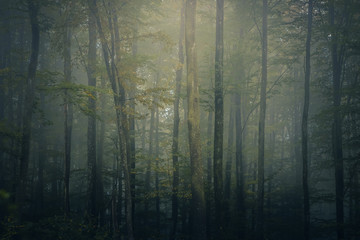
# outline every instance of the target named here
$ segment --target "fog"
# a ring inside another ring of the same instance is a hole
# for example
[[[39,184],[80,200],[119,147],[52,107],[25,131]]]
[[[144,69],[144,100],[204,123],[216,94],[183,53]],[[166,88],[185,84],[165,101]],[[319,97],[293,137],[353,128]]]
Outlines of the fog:
[[[310,1],[192,0],[62,0],[0,0],[0,239],[171,239],[215,240],[248,239],[292,239],[360,239],[360,114],[360,18],[360,2],[348,0]]]

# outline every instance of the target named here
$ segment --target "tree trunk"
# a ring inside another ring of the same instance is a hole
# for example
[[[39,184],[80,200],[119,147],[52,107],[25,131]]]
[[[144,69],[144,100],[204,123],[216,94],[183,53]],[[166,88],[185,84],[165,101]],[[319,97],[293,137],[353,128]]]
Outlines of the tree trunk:
[[[294,77],[293,90],[294,102],[293,127],[294,135],[293,142],[294,150],[293,148],[294,158],[295,182],[295,185],[297,189],[301,189],[300,188],[302,184],[302,161],[301,150],[298,143],[299,143],[300,138],[299,134],[301,134],[299,129],[301,128],[300,123],[300,119],[301,105],[297,96],[296,97],[296,93],[298,90],[298,85],[297,81],[299,80],[297,65],[294,68]],[[300,195],[299,196],[299,206],[301,209],[301,204]]]
[[[109,26],[111,33],[111,43],[113,50],[111,53],[111,67],[116,82],[117,88],[116,90],[119,97],[116,98],[116,108],[118,112],[120,128],[119,136],[120,140],[121,157],[123,168],[124,177],[125,193],[125,209],[126,227],[127,233],[129,238],[133,238],[134,233],[133,228],[132,212],[133,208],[132,204],[133,202],[131,188],[131,175],[130,171],[131,165],[131,157],[130,134],[129,132],[130,128],[130,124],[127,112],[127,100],[126,98],[127,94],[125,88],[126,84],[125,79],[121,79],[119,75],[119,71],[116,64],[120,63],[120,59],[121,54],[120,49],[120,36],[118,22],[117,12],[115,6],[113,6],[111,2],[108,3],[112,18],[112,23],[109,15]]]
[[[213,187],[212,180],[212,172],[213,174],[212,165],[212,156],[213,154],[212,147],[213,125],[213,111],[209,110],[208,114],[207,135],[207,173],[206,188],[207,186],[206,193],[206,211],[208,214],[206,220],[206,224],[208,239],[210,239],[210,232],[211,228],[212,220],[210,213],[212,208],[212,197],[213,199],[212,192],[212,185]]]
[[[38,126],[38,138],[37,142],[39,150],[38,157],[38,184],[36,193],[36,197],[37,215],[41,217],[44,212],[44,174],[45,164],[47,157],[46,151],[47,149],[47,144],[47,139],[45,131],[46,125],[41,121]],[[47,61],[46,57],[47,57],[46,53],[48,49],[45,46],[45,41],[42,41],[40,45],[40,55],[39,64],[42,70],[46,70],[48,66],[46,61]],[[40,107],[41,111],[45,112],[46,108],[45,100],[45,94],[42,92],[40,92]]]
[[[225,225],[229,225],[228,224],[230,220],[230,208],[231,186],[231,173],[233,157],[233,152],[234,148],[233,144],[234,136],[234,122],[235,116],[233,106],[232,107],[231,105],[230,110],[229,118],[228,133],[227,151],[226,158],[225,179],[224,188],[224,206],[225,214],[224,212],[225,221]]]
[[[209,189],[209,191],[211,190],[212,182],[212,156],[211,147],[213,132],[213,112],[210,110],[208,113],[208,117],[207,136],[207,145],[208,149],[207,158],[207,185]]]
[[[116,115],[118,135],[120,144],[121,161],[122,163],[124,174],[125,191],[126,211],[126,222],[128,239],[133,240],[134,238],[132,220],[132,204],[131,193],[130,174],[128,166],[127,141],[126,135],[126,131],[128,128],[128,120],[125,114],[120,111],[126,106],[126,102],[125,91],[119,78],[117,69],[115,65],[115,61],[114,52],[110,52],[110,57],[109,56],[109,48],[103,31],[101,22],[97,7],[96,6],[96,0],[88,0],[91,1],[91,6],[90,10],[94,13],[96,20],[99,35],[103,51],[104,62],[105,62],[107,72],[114,95],[114,104]],[[119,44],[119,39],[117,35],[114,40],[113,34],[111,35],[112,47],[115,43]],[[114,16],[114,23],[117,22],[116,16]],[[109,26],[110,30],[114,31],[113,27]],[[117,54],[118,58],[120,53],[118,50]],[[110,64],[110,58],[111,56],[111,67]],[[116,31],[117,26],[114,26]],[[111,23],[111,20],[108,22]]]
[[[38,216],[42,216],[44,208],[44,171],[46,158],[46,144],[43,143],[46,142],[46,137],[44,129],[45,125],[41,124],[39,126],[39,143],[38,141],[39,147],[39,160],[38,171],[38,189],[37,194]],[[43,93],[41,93],[40,96],[40,103],[42,111],[46,110],[45,109],[45,97]]]
[[[131,214],[132,214],[133,227],[135,228],[135,198],[136,176],[136,169],[135,171],[136,163],[136,156],[135,125],[135,95],[136,87],[135,83],[131,82],[130,84],[131,88],[129,92],[130,103],[129,105],[130,109],[129,120],[129,132],[130,140],[129,138],[130,144],[130,162],[131,190],[132,206],[132,210]],[[136,39],[137,37],[137,29],[136,27],[134,35],[135,41],[133,42],[132,49],[132,53],[133,57],[136,57],[138,48]],[[134,72],[136,72],[136,68],[135,67]]]
[[[113,169],[115,170],[115,174],[113,174],[113,181],[111,201],[111,209],[112,231],[112,238],[115,240],[119,240],[120,238],[120,230],[119,228],[120,222],[119,222],[121,214],[122,204],[121,191],[119,191],[119,196],[118,193],[118,189],[121,190],[122,188],[121,181],[121,171],[119,168],[119,161],[118,154],[119,150],[118,145],[119,145],[117,141],[115,143],[116,153],[114,154]]]
[[[155,186],[156,196],[155,200],[156,214],[156,226],[157,234],[160,234],[160,198],[159,193],[160,195],[159,176],[159,108],[157,105],[155,111],[156,115],[155,126],[155,162],[156,166],[155,177]]]
[[[256,225],[257,239],[260,240],[264,239],[264,216],[263,212],[264,204],[264,159],[265,137],[265,127],[266,105],[266,96],[267,74],[267,20],[268,4],[267,0],[263,0],[263,9],[262,32],[262,69],[260,101],[260,110],[259,127],[258,150],[258,162],[257,166],[258,170],[258,174],[257,181],[258,179],[257,200],[257,216]]]
[[[3,33],[0,36],[0,42],[2,43],[0,46],[0,69],[5,69],[9,67],[10,51],[10,46],[12,42],[11,39],[10,29],[11,23],[10,18],[6,12],[2,12],[3,15],[0,22]],[[6,99],[13,99],[12,94],[8,94],[11,96],[6,96],[6,77],[3,73],[0,76],[0,123],[7,122],[5,109],[7,104],[6,103]],[[4,150],[0,148],[0,186],[4,186],[6,177],[6,163],[5,159],[7,155]],[[0,145],[1,147],[6,146],[6,141],[4,137],[0,133]],[[6,3],[2,3],[2,9],[9,9],[9,3],[5,2]],[[17,146],[17,142],[13,139],[11,142],[12,151],[14,149],[13,145]],[[9,113],[11,117],[8,119],[12,122],[13,111],[9,109]],[[12,161],[16,164],[18,159]],[[20,36],[21,34],[24,31],[20,31]],[[11,86],[9,90],[13,88]],[[11,102],[11,106],[13,105]],[[17,116],[20,117],[20,115]],[[13,175],[16,176],[16,174]]]
[[[216,232],[217,238],[222,238],[224,227],[223,228],[224,218],[224,214],[224,209],[223,182],[223,117],[224,112],[223,107],[223,30],[224,8],[224,0],[217,0],[216,17],[216,41],[215,64],[215,104],[214,102],[215,110],[214,133],[214,188],[215,206],[216,228]]]
[[[176,87],[175,91],[174,112],[173,134],[172,149],[173,171],[172,201],[172,228],[170,234],[170,240],[175,239],[176,229],[177,231],[178,214],[179,204],[178,198],[179,178],[179,165],[178,161],[179,153],[179,126],[180,120],[179,111],[179,107],[181,88],[181,84],[183,68],[184,60],[183,50],[184,28],[184,10],[185,4],[184,0],[183,0],[181,5],[180,18],[180,28],[178,44],[179,50],[178,55],[179,61],[179,65],[176,71],[176,77],[175,81]]]
[[[64,103],[64,211],[67,216],[70,212],[69,187],[70,172],[71,154],[71,141],[72,133],[73,111],[73,107],[71,103],[70,96],[67,90],[65,90]],[[71,39],[72,33],[70,25],[70,13],[65,13],[69,15],[67,16],[64,31],[64,50],[63,54],[64,60],[64,74],[66,83],[71,83]]]
[[[149,206],[151,186],[150,184],[151,180],[151,162],[153,159],[153,144],[154,132],[155,112],[155,107],[153,103],[151,110],[150,126],[149,135],[149,145],[147,161],[146,165],[145,186],[145,194],[147,194],[145,201],[145,207],[144,211],[145,211],[144,221],[145,225],[148,225],[149,217],[150,216],[149,211]]]
[[[342,53],[338,54],[338,37],[335,31],[335,13],[334,0],[330,0],[329,4],[330,26],[332,30],[331,37],[331,52],[332,66],[333,88],[333,104],[334,108],[333,119],[333,128],[332,137],[333,151],[333,155],[335,166],[335,182],[336,190],[335,188],[336,200],[336,212],[337,234],[337,239],[340,240],[344,239],[344,170],[343,161],[342,138],[342,120],[340,108],[341,104],[341,80],[342,64],[340,59],[342,58],[341,54]]]
[[[117,68],[113,64],[114,72],[116,73],[118,85],[118,93],[120,97],[115,99],[117,100],[116,105],[118,110],[117,116],[121,115],[120,116],[120,130],[119,134],[120,142],[120,146],[122,165],[124,174],[125,196],[125,202],[126,210],[125,208],[126,218],[126,223],[127,235],[129,240],[133,240],[134,238],[133,226],[132,215],[132,208],[131,187],[129,165],[129,155],[130,146],[129,139],[129,123],[127,115],[125,109],[127,103],[125,90],[123,84],[123,79],[120,79],[119,74]],[[120,44],[120,40],[118,32],[117,19],[116,13],[114,16],[115,42],[118,45]],[[120,57],[119,45],[116,52],[116,56]],[[112,55],[112,60],[114,60],[114,52]]]
[[[104,201],[104,194],[103,173],[102,175],[103,167],[104,146],[105,132],[105,121],[104,117],[105,117],[104,111],[106,103],[103,94],[100,99],[100,109],[102,121],[100,122],[99,137],[99,141],[97,145],[98,149],[97,154],[97,177],[98,181],[97,182],[97,203],[99,210],[99,225],[102,226],[104,225],[105,210]],[[101,77],[101,88],[105,90],[105,79]]]
[[[236,159],[236,188],[238,211],[239,218],[241,225],[239,228],[239,236],[244,239],[246,226],[245,205],[245,186],[244,188],[245,182],[245,166],[243,156],[243,131],[241,113],[241,97],[240,93],[235,94],[235,98],[236,110],[235,115],[236,129],[235,127],[236,135],[236,151],[235,155]]]
[[[188,114],[187,114],[189,142],[191,169],[191,183],[192,201],[191,206],[192,228],[192,239],[201,240],[207,239],[206,232],[206,220],[205,203],[204,188],[203,169],[201,155],[200,123],[199,94],[199,90],[197,74],[197,62],[195,39],[195,26],[196,22],[195,18],[196,14],[196,0],[187,0],[185,10],[185,45],[186,53],[187,75],[187,94]]]
[[[309,110],[310,88],[310,53],[311,42],[312,20],[313,0],[309,0],[308,7],[308,15],[306,48],[305,67],[305,83],[304,90],[305,88],[304,99],[304,104],[302,120],[302,144],[303,172],[303,176],[302,180],[303,184],[303,204],[304,238],[305,240],[309,240],[310,224],[310,201],[309,197],[308,174],[308,114]]]
[[[27,178],[29,162],[30,152],[31,128],[32,121],[32,117],[34,101],[34,95],[36,80],[35,78],[39,52],[40,33],[38,20],[38,16],[39,8],[38,4],[30,0],[27,1],[30,20],[32,38],[31,45],[31,52],[30,61],[28,67],[28,74],[26,80],[25,105],[25,112],[23,116],[23,124],[21,140],[20,165],[20,174],[18,180],[16,191],[16,202],[19,207],[20,211],[20,217],[22,216],[25,199]]]
[[[270,112],[269,123],[272,129],[273,129],[269,134],[269,141],[270,139],[269,148],[269,158],[270,162],[274,163],[275,161],[276,138],[275,131],[275,119],[276,105],[273,105],[273,106]],[[267,177],[268,175],[267,184],[267,200],[266,204],[267,208],[267,215],[268,219],[271,219],[272,213],[272,193],[274,176],[273,175],[273,165],[269,163]]]
[[[95,101],[96,94],[95,90],[90,92],[91,95],[88,99],[89,110],[91,111],[91,114],[88,118],[87,141],[87,154],[89,173],[89,213],[91,217],[95,217],[95,223],[97,217],[98,209],[97,202],[98,204],[97,197],[101,198],[103,196],[99,196],[97,192],[97,184],[98,175],[97,177],[96,146],[96,120],[95,116],[96,112],[96,99]],[[88,78],[88,86],[96,87],[96,79],[95,75],[96,67],[96,20],[93,13],[90,10],[88,16],[89,25],[88,23],[89,39],[88,62],[87,72]]]

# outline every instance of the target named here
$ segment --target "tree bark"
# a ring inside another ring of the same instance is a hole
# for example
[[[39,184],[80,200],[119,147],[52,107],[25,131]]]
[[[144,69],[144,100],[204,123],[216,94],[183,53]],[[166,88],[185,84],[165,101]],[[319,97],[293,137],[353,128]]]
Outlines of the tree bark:
[[[30,152],[30,147],[32,116],[34,104],[34,94],[36,82],[35,75],[36,77],[36,70],[38,62],[40,34],[38,19],[39,5],[29,0],[27,1],[30,20],[32,38],[31,43],[31,52],[30,61],[28,67],[28,74],[26,80],[25,105],[25,112],[23,116],[23,123],[21,141],[20,164],[20,173],[17,185],[16,194],[16,202],[20,209],[20,217],[23,212],[23,207],[25,199],[26,189],[26,184],[28,171]]]
[[[119,151],[118,142],[116,139],[115,144],[116,151],[114,155],[113,168],[115,170],[115,174],[113,174],[113,181],[111,201],[111,206],[112,234],[112,238],[115,240],[119,240],[120,238],[120,223],[121,217],[122,203],[122,184],[121,173],[121,169],[119,169],[119,160],[118,153]],[[119,193],[118,191],[119,188]]]
[[[340,108],[341,106],[341,81],[342,63],[341,61],[342,55],[338,53],[338,38],[337,33],[335,30],[335,11],[334,0],[329,0],[329,6],[330,26],[332,30],[331,35],[331,53],[332,67],[333,89],[333,104],[334,108],[333,117],[333,128],[332,137],[333,151],[333,155],[335,166],[335,183],[336,205],[337,240],[341,240],[344,239],[344,170],[343,161],[342,138],[342,120]]]
[[[191,175],[191,188],[192,198],[191,206],[192,228],[192,239],[201,240],[207,239],[206,232],[206,216],[205,203],[204,188],[203,169],[201,155],[200,123],[199,94],[199,90],[197,74],[197,62],[195,39],[195,28],[196,22],[195,18],[196,14],[196,0],[187,0],[185,8],[185,45],[186,53],[187,75],[187,96],[188,112],[187,117],[190,155]]]
[[[263,0],[263,8],[262,31],[262,71],[260,95],[260,110],[259,127],[258,150],[258,162],[257,166],[258,168],[258,173],[257,206],[257,216],[256,225],[257,239],[260,240],[264,239],[264,216],[263,212],[264,204],[264,159],[265,137],[265,127],[266,105],[266,96],[267,74],[267,22],[268,2],[267,0]]]
[[[96,110],[96,94],[95,90],[90,92],[91,95],[88,99],[88,104],[91,114],[88,118],[87,141],[87,154],[89,173],[89,213],[91,217],[95,217],[95,222],[96,220],[99,207],[97,199],[103,197],[99,195],[97,190],[98,188],[98,184],[96,150],[96,116],[95,118]],[[96,21],[94,14],[89,10],[88,19],[89,42],[87,76],[88,74],[88,86],[96,87],[96,79],[95,75],[96,67]]]
[[[235,119],[236,125],[235,129],[236,133],[236,144],[235,142],[236,147],[235,158],[236,166],[235,164],[236,170],[236,193],[237,197],[238,213],[241,225],[239,228],[239,234],[240,238],[244,238],[245,234],[246,225],[245,206],[245,186],[244,188],[245,182],[245,166],[243,156],[243,130],[241,114],[241,96],[239,92],[235,96],[235,102],[236,106]]]
[[[308,6],[307,35],[306,45],[305,68],[305,83],[304,90],[305,88],[304,99],[304,104],[302,120],[302,147],[303,169],[303,175],[302,180],[303,184],[303,210],[304,232],[304,239],[307,240],[309,239],[310,225],[310,201],[309,197],[308,174],[308,114],[309,110],[310,90],[310,53],[311,42],[312,20],[313,0],[309,0]]]
[[[39,144],[38,176],[38,187],[37,194],[38,216],[42,216],[44,208],[44,172],[46,157],[47,159],[46,152],[46,148],[47,148],[46,144],[43,144],[43,142],[46,142],[46,137],[44,129],[46,127],[42,124],[39,124],[39,140],[38,144]],[[40,102],[41,108],[44,112],[45,108],[45,97],[43,93],[41,93],[40,96]]]
[[[36,193],[36,197],[37,215],[41,217],[43,215],[44,205],[44,176],[45,164],[47,157],[46,151],[47,149],[47,142],[47,138],[45,132],[46,125],[41,121],[38,126],[38,138],[37,142],[39,150],[38,157],[38,184]],[[46,53],[48,49],[45,46],[45,41],[42,41],[39,47],[40,56],[39,63],[41,70],[46,70],[48,66],[47,67],[46,57],[47,57]],[[42,92],[40,92],[40,108],[42,112],[46,110],[45,98],[45,94]]]
[[[217,0],[216,3],[216,40],[215,63],[215,100],[214,104],[215,108],[214,135],[214,186],[215,206],[216,228],[216,232],[217,238],[222,238],[224,227],[223,228],[224,218],[224,211],[223,180],[223,123],[224,119],[223,100],[223,31],[224,9],[224,0]]]
[[[103,162],[104,150],[105,128],[105,122],[104,118],[105,116],[104,111],[106,104],[106,102],[103,95],[101,95],[100,100],[100,112],[102,120],[100,123],[99,135],[98,140],[97,149],[98,147],[97,154],[97,175],[98,179],[97,184],[97,195],[98,193],[97,203],[99,210],[99,225],[102,226],[104,225],[105,210],[104,201],[104,194],[103,173],[102,175],[103,169]],[[105,90],[105,79],[101,77],[101,88]]]
[[[96,4],[96,0],[88,0],[92,2],[90,10],[94,13],[96,20],[99,36],[101,43],[103,51],[103,55],[106,68],[107,72],[114,95],[114,105],[116,114],[116,118],[120,149],[122,166],[123,167],[125,188],[126,214],[126,221],[128,240],[134,240],[134,235],[132,222],[132,202],[131,193],[130,174],[128,164],[128,148],[127,146],[128,142],[128,138],[126,138],[126,131],[128,128],[128,120],[125,114],[120,111],[126,106],[126,102],[125,91],[122,85],[123,84],[119,77],[117,69],[115,63],[115,53],[113,51],[109,53],[110,49],[104,34],[98,10]],[[112,47],[115,43],[119,45],[119,39],[117,35],[114,40],[114,37],[112,33],[111,36]],[[111,32],[118,27],[109,26]],[[114,23],[117,22],[116,14],[114,17]],[[116,50],[117,54],[116,55],[119,57],[120,52]],[[110,19],[109,23],[111,23],[111,18]],[[109,63],[110,63],[111,61],[111,67]]]
[[[178,54],[179,61],[179,65],[176,70],[176,76],[175,81],[176,87],[175,91],[174,112],[173,134],[172,145],[173,174],[172,199],[172,228],[170,234],[170,240],[175,239],[175,235],[177,230],[178,214],[179,204],[178,196],[179,180],[179,165],[178,161],[179,153],[179,122],[180,124],[179,108],[182,74],[183,70],[184,58],[183,50],[184,28],[184,10],[185,4],[184,0],[183,0],[181,5],[180,18],[180,28],[178,44],[179,49]]]
[[[64,104],[64,209],[65,215],[69,215],[70,211],[69,183],[70,177],[71,150],[72,127],[73,117],[73,107],[70,100],[70,96],[67,89],[65,89]],[[71,83],[71,41],[72,33],[70,25],[70,13],[65,13],[67,14],[64,31],[64,48],[63,52],[64,62],[64,73],[65,79],[63,80],[67,83]]]
[[[160,235],[160,194],[159,175],[159,108],[160,107],[156,106],[155,115],[156,113],[155,128],[155,162],[156,166],[155,177],[155,186],[156,196],[155,200],[156,216],[156,226],[157,234]]]
[[[225,180],[224,187],[225,185],[224,192],[224,197],[227,202],[228,203],[230,199],[231,183],[231,173],[233,152],[234,128],[234,120],[235,116],[234,112],[233,107],[231,107],[230,112],[229,119],[228,132],[228,136],[227,149],[228,147],[226,161],[225,176]]]
[[[208,239],[210,239],[210,233],[212,221],[210,214],[212,207],[212,197],[213,199],[212,193],[213,195],[212,188],[213,186],[212,181],[213,177],[212,162],[212,158],[213,154],[212,147],[213,125],[213,111],[209,110],[208,114],[207,127],[207,173],[206,178],[207,176],[206,183],[206,210],[207,214],[206,223],[206,227],[207,231]]]
[[[130,84],[131,88],[129,92],[130,103],[129,105],[131,113],[129,115],[129,132],[130,140],[129,138],[130,146],[130,175],[131,187],[132,209],[132,213],[131,211],[132,216],[133,226],[135,228],[135,198],[136,176],[136,169],[135,171],[136,163],[136,148],[135,133],[136,135],[135,128],[135,95],[136,87],[135,83],[131,82]],[[133,57],[136,57],[137,53],[138,46],[137,45],[137,27],[135,30],[134,37],[135,39],[132,45],[132,53]],[[135,67],[134,72],[136,72],[136,68]]]
[[[150,124],[149,137],[149,145],[147,161],[146,165],[145,186],[145,194],[149,195],[145,198],[145,204],[144,209],[145,213],[144,220],[145,225],[148,225],[149,217],[150,216],[149,211],[149,206],[151,186],[150,184],[151,180],[151,162],[153,159],[153,145],[154,133],[155,113],[155,107],[153,103],[151,110]]]
[[[209,191],[211,190],[212,182],[213,175],[211,174],[213,173],[212,168],[212,157],[211,146],[212,141],[211,141],[213,134],[212,135],[213,131],[213,111],[210,110],[208,113],[208,117],[207,136],[207,145],[208,149],[207,158],[207,185],[209,189]]]
[[[294,150],[293,148],[294,158],[295,182],[295,184],[296,188],[300,189],[302,184],[302,162],[301,149],[298,143],[300,142],[301,128],[300,118],[301,110],[301,103],[299,103],[299,99],[296,95],[297,90],[298,92],[298,85],[297,81],[299,80],[298,68],[296,65],[294,68],[294,73],[293,94],[294,105],[293,124],[293,132],[294,130],[293,138],[293,142]],[[299,208],[301,208],[301,204],[300,195],[299,196]]]

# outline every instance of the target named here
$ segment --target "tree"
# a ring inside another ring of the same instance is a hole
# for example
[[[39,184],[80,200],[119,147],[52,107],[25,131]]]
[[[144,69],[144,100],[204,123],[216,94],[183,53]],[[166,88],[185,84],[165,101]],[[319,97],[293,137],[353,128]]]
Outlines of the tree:
[[[340,52],[339,51],[338,43],[339,39],[338,33],[336,32],[335,19],[335,0],[329,0],[329,18],[331,30],[331,57],[332,67],[333,89],[333,105],[334,109],[333,116],[333,128],[332,137],[333,155],[335,166],[335,178],[336,212],[337,236],[338,240],[344,239],[344,171],[343,160],[342,137],[342,119],[340,110],[341,102],[341,76],[343,64],[344,51],[344,47],[342,45]]]
[[[35,100],[34,99],[34,94],[36,82],[36,70],[38,63],[39,48],[40,38],[40,31],[38,19],[39,7],[40,9],[39,2],[28,0],[27,2],[31,28],[31,34],[32,38],[31,43],[31,55],[28,67],[28,73],[26,79],[25,106],[25,112],[23,116],[23,123],[21,141],[20,166],[20,173],[17,185],[16,194],[16,202],[20,208],[20,214],[23,214],[22,209],[25,201],[26,185],[29,162],[30,148],[30,141],[32,129],[31,129],[33,109]]]
[[[236,178],[236,191],[239,217],[241,220],[240,222],[242,226],[239,229],[239,237],[244,237],[245,233],[244,232],[246,222],[245,201],[245,182],[244,178],[245,174],[245,166],[243,156],[243,131],[241,111],[241,97],[240,93],[236,93],[234,99],[235,97],[235,119],[236,125],[235,129],[236,137],[235,144],[236,150],[235,154],[236,162],[235,168]]]
[[[201,240],[206,240],[206,218],[205,203],[204,188],[203,169],[201,155],[200,125],[199,106],[199,90],[197,74],[197,57],[195,41],[196,13],[196,0],[187,0],[185,7],[185,47],[186,55],[187,77],[187,99],[188,109],[187,113],[190,156],[191,170],[191,188],[192,198],[191,203],[192,239]]]
[[[234,108],[232,105],[230,108],[229,118],[228,129],[228,138],[227,145],[228,151],[227,149],[226,166],[225,171],[224,192],[224,207],[226,206],[227,210],[226,211],[228,215],[229,213],[229,203],[231,195],[231,190],[230,192],[231,186],[231,172],[232,168],[233,152],[234,128],[235,113]],[[228,220],[229,216],[228,218],[227,216],[227,222]]]
[[[135,220],[135,202],[136,190],[135,192],[136,184],[136,169],[135,171],[136,163],[136,143],[135,139],[136,135],[135,128],[135,118],[134,114],[136,110],[135,107],[135,99],[134,101],[136,87],[135,83],[132,82],[130,83],[131,89],[129,92],[129,97],[131,101],[129,105],[131,113],[132,112],[129,116],[129,126],[130,138],[129,140],[130,144],[129,148],[130,154],[131,182],[131,187],[132,209],[132,219],[134,227],[136,226],[134,224]],[[138,49],[138,44],[136,39],[137,37],[137,26],[134,31],[134,36],[135,40],[132,44],[132,57],[136,57]],[[135,67],[134,72],[136,72],[136,68]]]
[[[155,179],[155,186],[156,196],[155,200],[156,216],[156,229],[158,236],[160,233],[160,197],[159,174],[159,108],[160,107],[156,106],[155,115],[156,113],[155,128],[155,162],[156,166]]]
[[[131,191],[131,181],[130,170],[129,165],[131,165],[131,153],[129,129],[129,122],[128,115],[126,112],[127,101],[126,96],[125,84],[125,79],[120,76],[116,63],[119,63],[121,54],[120,49],[120,41],[117,11],[110,3],[113,25],[110,18],[109,21],[110,31],[113,31],[111,42],[112,46],[115,46],[115,51],[111,53],[112,69],[114,76],[113,80],[117,80],[115,84],[111,83],[113,87],[114,85],[113,91],[117,93],[119,97],[114,98],[115,107],[116,109],[117,119],[121,121],[119,122],[120,130],[118,134],[120,143],[120,147],[122,164],[124,175],[125,193],[126,221],[127,233],[129,240],[134,239],[134,232],[132,214],[132,205],[133,201]],[[114,86],[117,84],[117,88]]]
[[[72,125],[73,123],[73,106],[71,102],[71,97],[67,89],[65,89],[64,98],[64,211],[67,216],[70,212],[70,196],[69,190],[71,156]],[[71,46],[72,30],[70,25],[71,21],[71,11],[72,7],[70,2],[70,6],[66,6],[65,13],[65,20],[63,36],[63,41],[64,45],[63,47],[64,69],[64,82],[70,85],[71,81]]]
[[[309,198],[308,175],[308,115],[309,109],[310,87],[310,55],[312,23],[312,19],[313,1],[309,0],[308,7],[307,33],[306,47],[305,66],[305,86],[303,115],[302,118],[302,147],[303,169],[303,179],[302,177],[303,185],[303,200],[304,234],[304,239],[307,240],[309,239],[310,217],[310,202]]]
[[[214,102],[215,110],[214,133],[214,184],[215,206],[216,227],[217,237],[221,238],[223,235],[222,231],[223,227],[222,225],[224,221],[223,216],[223,172],[223,129],[224,119],[223,94],[223,33],[224,11],[224,0],[216,0],[216,41],[215,64],[215,104]]]
[[[99,208],[97,199],[103,197],[98,195],[98,184],[99,176],[97,176],[98,170],[97,172],[96,143],[96,92],[91,90],[88,100],[89,110],[91,114],[88,117],[87,142],[87,153],[89,172],[89,212],[91,215],[91,217],[97,217],[98,208]],[[95,75],[96,67],[96,40],[97,42],[96,33],[96,20],[94,15],[89,8],[88,19],[89,44],[88,49],[88,64],[87,68],[88,82],[88,86],[96,87],[96,79]]]
[[[145,192],[150,195],[151,188],[150,190],[151,182],[151,163],[154,159],[153,154],[154,132],[155,118],[155,109],[156,107],[154,103],[153,103],[151,107],[150,127],[149,132],[149,145],[147,162],[145,180]],[[150,216],[149,211],[149,207],[150,197],[147,197],[147,199],[145,199],[145,204],[144,209],[145,213],[144,222],[145,225],[148,225],[149,217]],[[158,79],[155,80],[158,81]],[[154,98],[153,101],[155,101]]]
[[[175,82],[176,86],[175,90],[174,111],[173,135],[172,144],[172,150],[173,172],[172,200],[172,227],[170,235],[170,240],[175,238],[176,230],[177,229],[179,202],[178,196],[179,180],[179,164],[178,160],[179,154],[179,125],[180,121],[179,110],[180,97],[182,76],[184,60],[183,46],[184,32],[184,13],[185,1],[183,0],[181,4],[180,19],[180,27],[178,44],[179,48],[178,52],[179,64],[176,70],[176,75]]]
[[[116,46],[116,54],[114,51],[110,51],[103,29],[96,2],[96,0],[89,0],[90,9],[93,13],[96,19],[97,27],[100,40],[102,46],[104,61],[111,86],[114,96],[114,105],[116,116],[117,133],[120,147],[121,159],[124,175],[125,190],[126,212],[126,222],[128,239],[133,240],[134,238],[132,219],[132,202],[131,193],[130,174],[128,166],[127,143],[126,131],[128,126],[128,120],[125,113],[121,111],[126,104],[126,99],[124,87],[115,64],[115,55],[119,57],[120,55],[119,46]],[[109,17],[109,28],[111,32],[111,45],[119,44],[119,35],[117,24],[117,19],[116,12],[113,12],[113,18]]]
[[[267,24],[268,4],[267,0],[263,0],[262,30],[262,68],[260,94],[260,109],[259,126],[258,149],[257,179],[258,183],[257,196],[257,216],[256,225],[257,239],[261,240],[264,239],[264,218],[263,214],[264,202],[264,159],[265,137],[265,127],[266,105],[266,97],[267,75]]]
[[[360,104],[360,1],[349,0],[319,1],[268,1],[268,16],[267,37],[262,31],[263,1],[229,0],[224,2],[223,65],[219,65],[220,55],[216,51],[216,23],[217,1],[142,1],[94,1],[0,0],[0,220],[0,239],[48,238],[65,239],[70,237],[78,239],[180,239],[288,239],[299,240],[314,235],[329,239],[344,238],[357,238],[360,212],[359,176]],[[29,7],[38,6],[37,18],[41,36],[35,77],[32,82],[32,105],[26,96],[28,89],[28,67],[32,52],[32,33]],[[69,180],[64,181],[65,108],[73,107],[71,142],[71,164],[67,163]],[[215,105],[219,114],[219,95],[223,102],[222,126],[214,127]],[[64,187],[66,183],[71,208],[64,217]],[[25,130],[31,112],[30,137],[23,141]],[[28,145],[27,164],[20,163],[20,157]],[[340,165],[336,165],[334,153],[338,153],[342,150]],[[222,86],[214,85],[215,79],[222,72]],[[187,4],[187,35],[185,43],[185,10]],[[306,135],[301,137],[302,116]],[[267,47],[263,70],[262,51]],[[214,167],[213,158],[223,161]],[[305,190],[301,187],[303,168]],[[20,187],[20,176],[27,175]],[[308,12],[312,2],[314,12]],[[334,210],[338,204],[338,219]],[[214,151],[223,138],[222,146]],[[263,83],[266,69],[266,88]],[[312,17],[311,32],[308,26]],[[305,144],[302,155],[302,138]],[[148,212],[143,210],[146,201]],[[268,46],[263,43],[268,37]]]

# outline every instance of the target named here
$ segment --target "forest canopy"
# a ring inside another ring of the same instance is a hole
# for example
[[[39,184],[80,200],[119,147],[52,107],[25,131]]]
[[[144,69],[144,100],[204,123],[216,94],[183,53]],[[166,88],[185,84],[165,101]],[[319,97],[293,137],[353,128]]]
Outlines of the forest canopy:
[[[352,0],[75,0],[0,0],[0,239],[138,239],[191,239],[195,240],[268,239],[284,240],[311,239],[360,240],[360,1]]]

